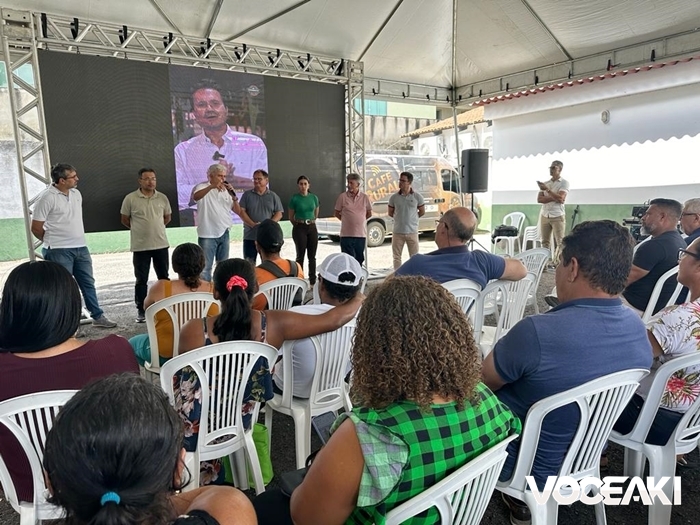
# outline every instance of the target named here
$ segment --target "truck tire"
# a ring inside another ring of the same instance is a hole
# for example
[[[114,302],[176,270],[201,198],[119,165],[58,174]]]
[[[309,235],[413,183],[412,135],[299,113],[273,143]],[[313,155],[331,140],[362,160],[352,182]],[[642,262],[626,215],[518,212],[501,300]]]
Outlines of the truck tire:
[[[368,247],[376,247],[382,245],[385,239],[385,229],[381,222],[377,221],[373,221],[368,224],[367,231],[367,239]]]

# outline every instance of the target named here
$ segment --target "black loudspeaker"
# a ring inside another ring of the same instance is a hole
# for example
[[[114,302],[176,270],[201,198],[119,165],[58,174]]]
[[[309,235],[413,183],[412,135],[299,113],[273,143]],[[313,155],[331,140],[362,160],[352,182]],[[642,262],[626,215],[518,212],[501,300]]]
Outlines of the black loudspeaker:
[[[462,192],[471,193],[482,193],[488,191],[488,173],[489,149],[468,149],[462,151],[461,162],[461,184]]]

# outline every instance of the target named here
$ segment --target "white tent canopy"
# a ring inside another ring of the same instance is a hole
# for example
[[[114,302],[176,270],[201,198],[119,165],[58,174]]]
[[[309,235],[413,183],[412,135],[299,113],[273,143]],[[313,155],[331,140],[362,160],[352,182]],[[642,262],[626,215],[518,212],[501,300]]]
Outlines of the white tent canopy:
[[[229,41],[342,58],[364,62],[364,77],[447,89],[469,87],[459,91],[465,102],[480,97],[612,68],[631,66],[652,61],[652,50],[657,60],[700,52],[700,34],[694,30],[700,25],[700,2],[695,0],[468,0],[277,0],[264,2],[248,0],[74,0],[0,0],[3,7],[75,17],[82,22],[104,22],[223,41]],[[405,94],[407,89],[368,80],[366,91],[393,96]]]

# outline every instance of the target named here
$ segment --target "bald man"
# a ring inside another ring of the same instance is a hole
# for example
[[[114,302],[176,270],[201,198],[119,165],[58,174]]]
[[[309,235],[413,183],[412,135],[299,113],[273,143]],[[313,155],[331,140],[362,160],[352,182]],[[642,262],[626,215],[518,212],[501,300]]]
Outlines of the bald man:
[[[458,207],[451,209],[442,216],[436,228],[435,241],[439,249],[427,254],[416,254],[396,270],[395,275],[423,275],[442,283],[456,279],[467,278],[477,283],[483,288],[491,279],[521,280],[528,272],[520,260],[508,259],[480,250],[469,251],[467,244],[472,238],[477,222],[476,216],[468,208]]]

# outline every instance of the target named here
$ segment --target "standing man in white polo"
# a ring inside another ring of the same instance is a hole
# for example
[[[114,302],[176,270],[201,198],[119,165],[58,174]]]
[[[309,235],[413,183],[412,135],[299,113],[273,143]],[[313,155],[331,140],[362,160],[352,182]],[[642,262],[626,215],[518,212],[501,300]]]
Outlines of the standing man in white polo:
[[[551,179],[546,182],[537,182],[540,190],[536,201],[542,205],[540,216],[540,230],[543,247],[549,249],[552,257],[552,267],[556,267],[559,261],[561,246],[565,231],[566,222],[565,201],[569,191],[569,182],[560,177],[564,164],[560,161],[554,160],[549,168]],[[552,249],[551,240],[552,235],[554,239],[554,249]]]
[[[169,267],[169,259],[168,255],[169,244],[165,227],[171,220],[172,211],[168,198],[162,193],[156,191],[156,172],[151,168],[142,168],[139,172],[138,184],[139,188],[125,197],[120,210],[122,224],[130,230],[130,247],[133,254],[132,259],[136,281],[135,286],[135,301],[137,309],[136,323],[145,323],[145,314],[144,303],[147,293],[148,279],[152,260],[158,280],[168,279]]]
[[[76,189],[79,181],[75,168],[68,164],[56,164],[51,170],[52,185],[41,194],[34,208],[31,228],[32,234],[44,244],[42,252],[45,260],[55,262],[65,267],[74,277],[82,293],[86,306],[93,320],[93,326],[104,328],[113,328],[118,325],[106,317],[97,300],[91,257],[86,244],[82,213],[82,194]]]
[[[388,215],[394,219],[392,234],[392,248],[394,271],[402,265],[402,253],[404,245],[408,246],[409,257],[419,252],[418,235],[419,218],[425,214],[424,199],[420,193],[415,192],[412,188],[413,174],[409,172],[401,172],[399,178],[399,192],[392,194],[388,204]]]
[[[205,267],[202,273],[202,280],[211,282],[212,270],[215,259],[217,263],[229,258],[229,230],[233,223],[231,210],[240,215],[240,209],[234,188],[225,179],[227,170],[222,164],[213,164],[207,169],[208,182],[199,184],[194,187],[192,198],[197,204],[198,219],[197,223],[198,243],[205,253]]]

